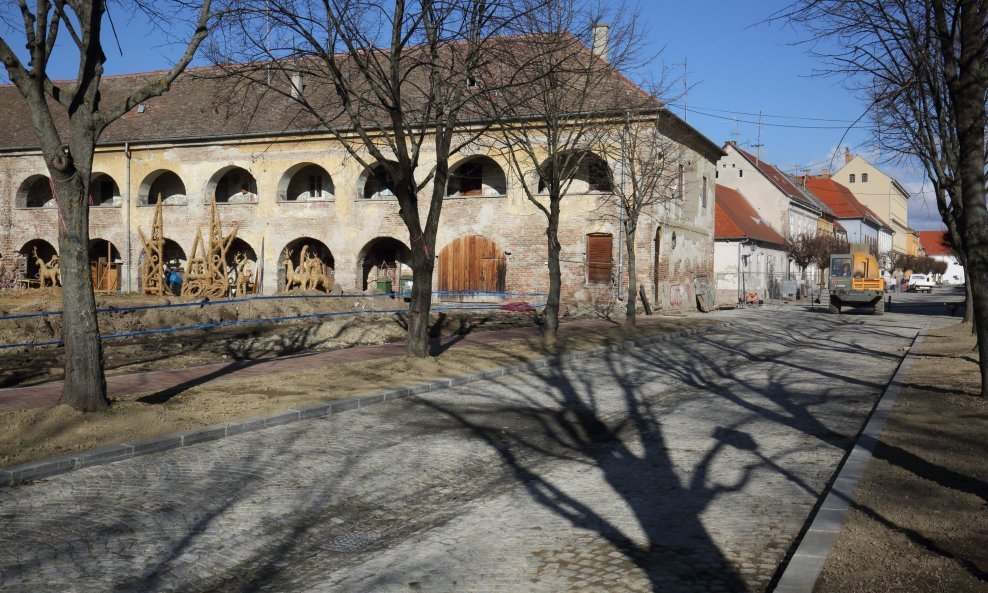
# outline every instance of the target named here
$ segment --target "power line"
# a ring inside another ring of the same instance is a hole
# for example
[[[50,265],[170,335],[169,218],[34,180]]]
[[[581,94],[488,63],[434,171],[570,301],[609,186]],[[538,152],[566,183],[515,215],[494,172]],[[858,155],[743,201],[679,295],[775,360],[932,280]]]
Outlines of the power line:
[[[705,111],[723,113],[727,113],[735,115],[761,116],[766,118],[781,119],[788,119],[810,121],[818,121],[851,124],[853,120],[799,116],[791,116],[777,115],[749,112],[694,106],[693,109],[699,109]],[[673,107],[682,107],[682,105],[672,103],[668,104]]]
[[[765,126],[779,128],[802,129],[819,129],[844,130],[854,125],[801,125],[793,124],[771,123],[762,122],[760,125]],[[695,115],[701,115],[723,120],[759,125],[758,121],[741,119],[705,112],[700,108],[694,107],[690,111]]]

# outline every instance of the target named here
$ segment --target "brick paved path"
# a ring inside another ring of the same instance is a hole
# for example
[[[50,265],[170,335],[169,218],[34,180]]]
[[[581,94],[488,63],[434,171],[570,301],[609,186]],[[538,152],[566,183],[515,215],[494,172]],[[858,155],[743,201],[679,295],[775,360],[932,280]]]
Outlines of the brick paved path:
[[[405,355],[406,349],[404,342],[379,346],[357,347],[339,350],[316,352],[265,359],[221,363],[178,369],[144,372],[106,377],[108,394],[112,398],[154,391],[162,391],[194,382],[261,376],[292,370],[317,368],[348,362],[374,360]],[[0,389],[0,412],[26,409],[52,405],[57,402],[62,390],[63,381],[54,381],[32,386]],[[433,341],[433,347],[441,346],[449,348],[496,343],[502,341],[538,337],[541,330],[536,327],[477,332]],[[561,335],[593,327],[604,327],[614,323],[600,320],[566,322],[560,328]]]
[[[814,313],[745,311],[733,314],[741,328],[464,386],[419,397],[80,471],[0,492],[0,591],[281,591],[371,592],[763,591],[870,408],[891,377],[920,320],[901,315],[840,318]]]

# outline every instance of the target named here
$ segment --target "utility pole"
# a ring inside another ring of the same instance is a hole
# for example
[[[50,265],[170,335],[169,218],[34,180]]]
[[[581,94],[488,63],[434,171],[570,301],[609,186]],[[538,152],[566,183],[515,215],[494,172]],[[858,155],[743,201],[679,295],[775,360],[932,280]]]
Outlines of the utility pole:
[[[684,75],[683,80],[684,84],[683,107],[684,111],[683,120],[688,123],[688,89],[689,91],[688,82],[688,60],[684,56],[684,62],[675,64],[673,65],[682,65],[684,68]]]
[[[759,110],[758,128],[757,135],[757,143],[752,146],[756,149],[756,163],[760,164],[760,150],[763,145],[761,141],[762,123],[762,111]]]

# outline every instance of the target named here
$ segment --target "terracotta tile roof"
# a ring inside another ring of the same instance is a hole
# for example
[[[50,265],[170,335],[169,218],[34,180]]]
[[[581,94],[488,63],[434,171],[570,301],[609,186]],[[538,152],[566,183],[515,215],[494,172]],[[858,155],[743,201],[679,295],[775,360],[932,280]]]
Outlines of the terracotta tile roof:
[[[793,177],[784,173],[772,165],[740,148],[735,142],[731,141],[727,143],[734,148],[757,170],[773,184],[781,192],[795,202],[805,207],[821,211],[822,214],[833,215],[827,205],[823,203],[815,196],[808,192],[801,189]]]
[[[749,239],[765,243],[781,246],[785,245],[785,239],[766,222],[762,219],[755,209],[740,192],[719,184],[715,187],[716,195],[715,224],[715,239]]]
[[[317,133],[325,130],[319,121],[289,97],[290,83],[284,73],[275,73],[283,92],[273,91],[251,81],[267,76],[266,64],[230,65],[225,70],[240,70],[240,78],[225,77],[222,67],[192,68],[182,74],[164,95],[149,100],[109,126],[100,137],[100,145],[154,141],[184,141],[292,133]],[[578,109],[623,111],[630,107],[660,111],[677,134],[685,136],[715,161],[722,153],[719,147],[670,113],[615,69],[607,67],[602,72],[602,84],[595,85]],[[35,149],[38,143],[26,106],[13,85],[2,85],[0,89],[0,131],[0,150]],[[306,100],[333,125],[345,130],[350,126],[328,77],[319,75],[317,69],[304,74]],[[520,61],[540,51],[536,38],[504,37],[497,40],[500,59],[490,61],[477,77],[481,84],[508,75],[508,60]],[[162,71],[104,77],[101,86],[102,101],[114,104],[147,80],[161,75]],[[415,89],[426,86],[416,79],[425,76],[413,48],[409,52],[409,83],[404,96],[415,102]],[[563,59],[583,64],[601,60],[575,38],[571,38],[572,45],[566,48]],[[512,105],[525,104],[524,97],[538,94],[518,86],[511,86],[495,94],[502,101],[512,100]],[[390,122],[371,101],[360,107],[369,121]],[[60,129],[65,129],[64,109],[53,109]],[[477,110],[465,117],[483,118],[481,111]],[[457,51],[454,43],[448,51]]]
[[[946,231],[938,230],[926,230],[924,231],[918,231],[920,242],[927,255],[931,256],[938,255],[953,255],[953,250],[949,245]]]
[[[806,179],[806,188],[811,192],[822,202],[827,205],[838,219],[864,219],[879,227],[891,232],[891,228],[877,215],[869,208],[860,202],[848,188],[833,180],[830,176],[823,175],[819,176],[811,176]]]

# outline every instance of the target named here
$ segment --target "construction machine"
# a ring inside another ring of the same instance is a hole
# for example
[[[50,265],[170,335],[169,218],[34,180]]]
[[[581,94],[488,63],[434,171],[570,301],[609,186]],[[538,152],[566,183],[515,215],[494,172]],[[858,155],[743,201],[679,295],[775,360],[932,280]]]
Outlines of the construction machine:
[[[869,244],[851,244],[849,252],[832,254],[830,259],[829,298],[829,312],[839,314],[842,307],[865,308],[870,309],[877,315],[884,315],[884,300],[885,284],[876,257],[871,253]]]

